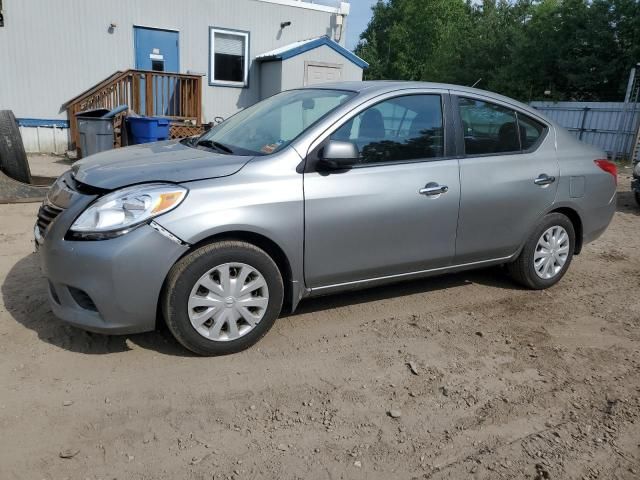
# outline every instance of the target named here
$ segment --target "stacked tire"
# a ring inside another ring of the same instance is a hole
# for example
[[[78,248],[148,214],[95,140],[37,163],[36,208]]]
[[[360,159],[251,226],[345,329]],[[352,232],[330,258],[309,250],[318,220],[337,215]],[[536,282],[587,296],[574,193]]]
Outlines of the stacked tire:
[[[25,183],[31,183],[31,175],[26,154],[19,130],[18,124],[12,111],[8,110],[0,110],[0,171],[6,175],[18,181]]]

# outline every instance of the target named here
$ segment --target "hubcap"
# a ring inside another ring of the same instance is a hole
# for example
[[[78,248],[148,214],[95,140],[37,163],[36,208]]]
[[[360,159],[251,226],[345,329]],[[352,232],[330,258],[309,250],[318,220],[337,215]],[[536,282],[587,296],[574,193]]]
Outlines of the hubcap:
[[[269,297],[267,284],[261,273],[255,268],[243,263],[226,263],[213,268],[200,277],[192,289],[188,303],[188,312],[190,321],[195,330],[205,338],[216,341],[228,341],[237,339],[249,333],[262,319],[267,309]]]
[[[568,258],[570,245],[569,236],[565,229],[560,226],[553,226],[544,232],[538,241],[534,255],[533,262],[536,273],[541,279],[551,279],[561,272]]]

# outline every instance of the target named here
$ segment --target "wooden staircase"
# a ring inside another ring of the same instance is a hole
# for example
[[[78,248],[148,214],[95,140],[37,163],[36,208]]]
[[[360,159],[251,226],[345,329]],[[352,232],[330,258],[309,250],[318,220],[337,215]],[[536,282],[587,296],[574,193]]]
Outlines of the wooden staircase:
[[[86,110],[100,108],[111,109],[124,104],[138,114],[148,116],[161,116],[172,120],[171,130],[172,138],[178,138],[197,134],[202,131],[202,77],[198,75],[128,69],[117,72],[66,103],[63,107],[67,112],[70,128],[71,146],[79,151],[80,142],[76,114]],[[115,119],[116,126],[122,119]],[[120,146],[118,137],[115,146]]]

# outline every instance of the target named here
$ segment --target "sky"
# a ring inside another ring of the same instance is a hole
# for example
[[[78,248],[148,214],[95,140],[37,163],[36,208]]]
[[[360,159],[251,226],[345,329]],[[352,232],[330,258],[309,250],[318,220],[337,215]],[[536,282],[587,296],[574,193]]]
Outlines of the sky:
[[[360,34],[365,30],[372,15],[371,7],[378,1],[376,0],[350,0],[350,13],[347,19],[347,30],[346,45],[349,50],[353,50],[358,42]]]

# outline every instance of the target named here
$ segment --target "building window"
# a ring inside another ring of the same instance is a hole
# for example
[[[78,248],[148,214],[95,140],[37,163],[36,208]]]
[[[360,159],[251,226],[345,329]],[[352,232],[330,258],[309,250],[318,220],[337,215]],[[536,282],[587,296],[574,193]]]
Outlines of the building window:
[[[243,87],[248,85],[249,54],[249,33],[238,31],[214,28],[210,28],[210,60],[209,83],[213,85],[219,85]]]

